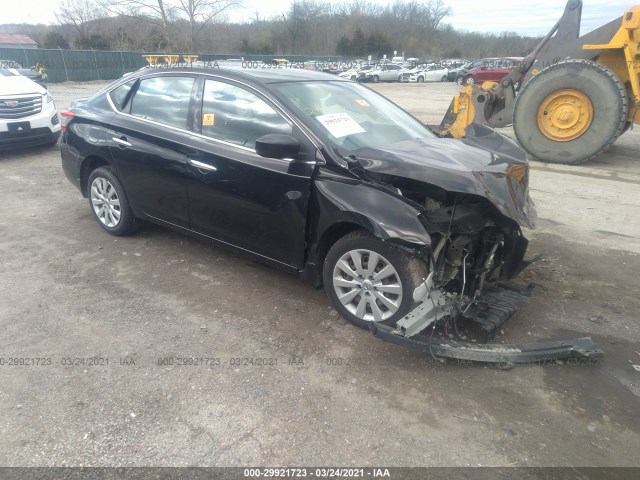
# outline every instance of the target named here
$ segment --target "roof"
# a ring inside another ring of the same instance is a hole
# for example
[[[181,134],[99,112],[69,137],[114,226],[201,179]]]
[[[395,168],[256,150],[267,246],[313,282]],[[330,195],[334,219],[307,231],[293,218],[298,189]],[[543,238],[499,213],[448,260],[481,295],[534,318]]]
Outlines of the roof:
[[[0,44],[5,44],[28,45],[37,45],[37,42],[36,42],[28,36],[23,34],[8,34],[0,33]]]
[[[186,72],[209,73],[214,74],[218,73],[237,80],[245,79],[249,79],[265,84],[296,81],[311,81],[324,80],[347,81],[337,75],[322,72],[306,70],[297,68],[243,68],[239,66],[232,66],[226,65],[221,61],[219,66],[213,62],[209,62],[211,66],[203,67],[199,66],[187,67],[149,67],[143,70],[144,75],[155,69],[160,72],[181,73]],[[143,73],[140,70],[136,73]]]

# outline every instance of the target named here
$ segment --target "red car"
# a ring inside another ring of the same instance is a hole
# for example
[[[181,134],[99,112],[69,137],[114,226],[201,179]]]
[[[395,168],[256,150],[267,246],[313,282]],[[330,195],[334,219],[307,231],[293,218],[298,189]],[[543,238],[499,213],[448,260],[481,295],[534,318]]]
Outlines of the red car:
[[[523,57],[507,57],[488,60],[481,66],[468,70],[463,80],[463,84],[482,83],[486,81],[498,82],[504,78],[507,75],[517,68],[518,64],[523,60]],[[519,87],[520,81],[519,81],[514,84],[516,89]]]

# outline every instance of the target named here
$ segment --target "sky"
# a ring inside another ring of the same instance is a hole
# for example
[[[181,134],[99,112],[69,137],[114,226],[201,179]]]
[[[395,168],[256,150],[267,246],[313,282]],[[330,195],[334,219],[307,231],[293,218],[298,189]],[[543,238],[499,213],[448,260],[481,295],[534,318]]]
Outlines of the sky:
[[[545,35],[560,17],[566,4],[564,0],[544,0],[521,2],[516,1],[487,3],[477,0],[450,0],[446,3],[453,9],[453,15],[445,19],[445,23],[451,24],[454,28],[462,30],[498,33],[508,31],[526,35]],[[0,24],[11,23],[56,23],[54,13],[59,7],[61,0],[0,0]],[[625,10],[631,7],[634,3],[617,0],[584,0],[582,20],[582,35],[622,15]],[[236,10],[230,15],[230,19],[237,22],[250,21],[258,11],[261,18],[266,18],[286,12],[291,0],[245,0],[242,8]],[[374,3],[387,4],[381,0],[370,0]],[[332,3],[340,3],[346,0],[328,0]]]

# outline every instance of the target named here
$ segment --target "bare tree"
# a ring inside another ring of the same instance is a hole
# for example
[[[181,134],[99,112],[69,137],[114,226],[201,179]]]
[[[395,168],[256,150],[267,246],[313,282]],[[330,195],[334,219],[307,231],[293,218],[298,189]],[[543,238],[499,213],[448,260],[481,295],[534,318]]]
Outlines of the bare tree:
[[[108,11],[117,15],[132,16],[147,21],[160,28],[168,49],[171,51],[174,41],[170,31],[170,26],[172,22],[176,7],[170,0],[100,0],[103,7]]]
[[[182,13],[186,14],[190,27],[190,40],[191,50],[194,51],[196,44],[196,38],[205,26],[213,23],[220,14],[227,10],[240,6],[243,3],[239,0],[178,0],[178,10]]]
[[[452,9],[446,4],[444,0],[430,0],[427,4],[427,8],[429,15],[431,29],[437,30],[440,26],[443,20],[448,16],[452,15]]]
[[[293,0],[287,13],[283,15],[283,19],[290,37],[292,54],[296,53],[297,43],[309,33],[308,31],[311,21],[322,15],[330,12],[330,5],[312,0]]]
[[[73,29],[76,35],[76,40],[74,43],[77,48],[88,48],[90,35],[91,22],[104,17],[106,13],[99,5],[96,0],[62,0],[59,11],[55,13],[56,18],[61,25],[68,25]]]

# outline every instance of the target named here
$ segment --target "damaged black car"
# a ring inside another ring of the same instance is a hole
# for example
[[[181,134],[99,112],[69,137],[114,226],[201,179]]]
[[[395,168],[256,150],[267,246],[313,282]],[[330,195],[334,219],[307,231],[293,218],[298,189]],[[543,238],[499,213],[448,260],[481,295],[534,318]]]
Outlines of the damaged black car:
[[[318,288],[322,285],[337,311],[350,322],[370,329],[380,338],[445,356],[467,350],[461,358],[484,360],[483,351],[469,354],[473,347],[433,341],[433,332],[440,323],[454,328],[461,318],[479,323],[489,336],[516,312],[519,293],[499,287],[524,269],[527,244],[521,227],[534,228],[537,215],[528,191],[529,167],[524,154],[510,139],[488,128],[472,124],[463,140],[440,138],[431,129],[382,96],[361,85],[321,73],[295,70],[251,70],[208,68],[160,69],[150,68],[120,79],[90,99],[79,101],[63,114],[62,164],[67,178],[81,191],[100,227],[114,235],[132,234],[141,221],[149,221],[228,247],[299,276]],[[591,343],[574,344],[555,345],[568,355],[593,351]]]

